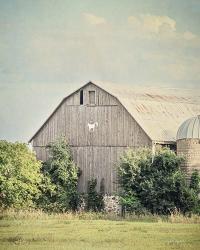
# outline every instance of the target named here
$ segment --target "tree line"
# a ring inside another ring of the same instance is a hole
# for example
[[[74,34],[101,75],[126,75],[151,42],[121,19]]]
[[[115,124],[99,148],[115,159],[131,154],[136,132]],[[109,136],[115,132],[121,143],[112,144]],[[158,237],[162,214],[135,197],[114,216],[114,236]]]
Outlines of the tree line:
[[[73,160],[70,148],[65,138],[59,138],[54,142],[49,144],[47,148],[49,156],[47,162],[41,162],[36,159],[36,155],[30,150],[26,144],[20,143],[13,143],[2,140],[0,143],[0,205],[1,209],[14,208],[18,209],[29,208],[39,208],[49,212],[64,212],[70,210],[77,210],[82,200],[86,200],[86,210],[103,211],[103,202],[104,189],[103,185],[98,193],[96,189],[97,180],[94,179],[88,180],[88,192],[85,194],[78,193],[78,179],[81,174],[80,170]],[[198,171],[193,172],[190,182],[181,170],[181,165],[184,159],[180,158],[173,152],[166,148],[162,150],[157,151],[152,162],[152,153],[150,149],[143,148],[134,151],[130,149],[122,155],[116,167],[118,172],[118,180],[120,187],[120,192],[116,195],[120,196],[121,206],[129,212],[142,213],[147,212],[161,214],[168,214],[176,208],[183,213],[191,212],[196,213],[200,213],[200,203],[199,199],[200,177]]]

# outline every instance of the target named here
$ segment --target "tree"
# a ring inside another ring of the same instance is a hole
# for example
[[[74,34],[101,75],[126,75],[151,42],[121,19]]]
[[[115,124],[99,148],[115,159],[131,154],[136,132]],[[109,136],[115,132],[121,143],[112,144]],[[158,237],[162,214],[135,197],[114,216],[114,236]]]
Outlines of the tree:
[[[41,164],[36,158],[35,154],[28,148],[26,144],[15,142],[17,143],[13,143],[5,141],[0,141],[0,206],[4,208],[12,207],[15,208],[30,207],[34,206],[34,200],[37,200],[40,194],[40,190],[39,187],[42,180],[42,176],[40,172]]]
[[[183,159],[179,157],[172,151],[166,148],[157,152],[152,163],[152,152],[148,149],[141,149],[134,151],[130,150],[124,154],[121,158],[118,169],[119,177],[119,182],[122,188],[121,195],[123,204],[126,205],[128,210],[133,211],[141,211],[145,209],[152,213],[167,214],[175,208],[183,212],[191,211],[195,208],[198,201],[198,198],[193,189],[190,188],[183,173],[180,168]]]
[[[49,152],[49,159],[43,164],[42,171],[44,175],[44,179],[42,191],[43,191],[43,195],[39,201],[39,205],[48,210],[61,211],[66,211],[70,209],[74,210],[77,208],[79,200],[78,197],[77,185],[78,183],[78,168],[74,162],[72,156],[70,148],[65,138],[61,137],[54,142],[49,144],[47,148]]]
[[[190,185],[190,187],[193,191],[197,197],[199,197],[200,189],[200,175],[198,171],[199,170],[194,170],[194,171],[191,176]],[[199,214],[200,214],[200,199],[198,199],[198,200],[195,207],[193,208],[193,212]]]
[[[191,188],[198,194],[200,191],[200,175],[198,171],[199,170],[194,170],[194,171],[191,176],[190,187]]]

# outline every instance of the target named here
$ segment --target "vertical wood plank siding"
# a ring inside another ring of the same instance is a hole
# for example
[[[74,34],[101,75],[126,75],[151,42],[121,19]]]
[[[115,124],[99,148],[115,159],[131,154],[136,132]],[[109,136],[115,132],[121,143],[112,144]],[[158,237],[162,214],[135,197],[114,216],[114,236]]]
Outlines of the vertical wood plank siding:
[[[71,147],[74,159],[77,164],[82,170],[82,174],[79,181],[79,188],[80,192],[85,192],[87,189],[87,181],[93,177],[98,179],[98,189],[102,178],[105,180],[105,191],[110,194],[117,191],[117,182],[116,165],[121,154],[129,147],[134,148],[142,146],[150,146],[151,142],[149,138],[122,105],[111,95],[92,84],[83,87],[84,105],[80,105],[80,96],[79,92],[76,92],[72,95],[62,104],[48,121],[36,135],[33,139],[32,143],[38,159],[45,161],[48,156],[45,147],[48,143],[53,141],[58,137],[62,135],[66,136]],[[95,91],[96,97],[96,105],[89,105],[89,91]],[[98,122],[98,127],[94,128],[94,132],[89,131],[88,123],[93,123]]]

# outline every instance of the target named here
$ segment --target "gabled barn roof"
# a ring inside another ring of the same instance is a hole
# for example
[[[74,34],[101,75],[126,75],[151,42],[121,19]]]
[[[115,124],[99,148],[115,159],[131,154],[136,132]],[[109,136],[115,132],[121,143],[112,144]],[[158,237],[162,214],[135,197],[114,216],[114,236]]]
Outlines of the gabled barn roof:
[[[178,129],[182,122],[191,117],[200,114],[200,89],[193,90],[191,89],[162,88],[144,87],[127,87],[129,86],[100,82],[95,82],[95,84],[108,92],[117,98],[143,129],[147,134],[153,141],[162,142],[172,142],[176,140],[176,134]]]
[[[147,88],[139,88],[116,84],[96,81],[94,82],[90,82],[85,85],[80,88],[82,88],[88,84],[92,83],[99,87],[118,99],[118,100],[126,109],[142,128],[152,140],[157,142],[164,143],[168,143],[176,141],[176,134],[179,127],[182,123],[186,119],[196,115],[200,114],[200,90],[185,89]],[[31,141],[34,137],[40,130],[43,126],[50,118],[58,108],[69,96],[63,99],[63,100],[47,120],[42,126],[30,140]]]

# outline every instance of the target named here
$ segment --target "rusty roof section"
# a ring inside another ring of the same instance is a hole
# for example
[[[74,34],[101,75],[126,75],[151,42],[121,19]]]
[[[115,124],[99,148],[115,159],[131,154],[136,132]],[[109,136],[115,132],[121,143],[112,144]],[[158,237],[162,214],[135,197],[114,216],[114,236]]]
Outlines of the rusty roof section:
[[[34,138],[57,110],[67,98],[84,87],[89,84],[93,84],[99,87],[118,99],[119,101],[126,109],[142,128],[151,139],[153,141],[163,143],[170,143],[176,141],[176,134],[180,125],[187,119],[200,114],[200,89],[191,89],[165,88],[143,87],[133,87],[129,85],[116,84],[107,82],[94,81],[85,84],[63,99],[53,112],[39,129],[32,137],[29,142]]]
[[[188,89],[166,88],[144,87],[134,87],[123,85],[101,82],[95,81],[95,84],[111,94],[116,97],[127,110],[139,124],[147,134],[153,141],[161,142],[172,142],[176,141],[176,134],[180,125],[187,119],[200,114],[200,89]]]

